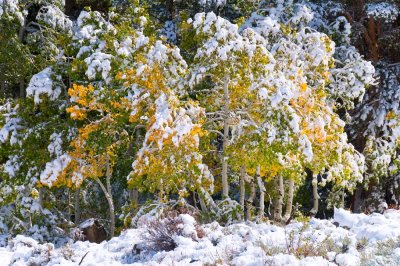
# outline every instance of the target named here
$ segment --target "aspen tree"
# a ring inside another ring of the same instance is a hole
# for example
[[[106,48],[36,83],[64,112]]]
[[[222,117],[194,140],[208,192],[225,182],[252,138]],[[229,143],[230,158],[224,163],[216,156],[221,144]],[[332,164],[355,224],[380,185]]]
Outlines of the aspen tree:
[[[206,119],[203,127],[214,137],[221,138],[219,152],[221,171],[222,194],[224,198],[229,198],[229,162],[232,158],[230,148],[237,139],[243,127],[254,128],[253,114],[254,108],[253,102],[257,96],[255,89],[260,83],[260,78],[271,70],[269,62],[271,57],[262,44],[262,39],[251,29],[240,32],[237,26],[222,18],[217,16],[213,13],[201,13],[196,15],[193,21],[189,20],[186,26],[194,32],[194,45],[198,47],[194,57],[194,61],[191,65],[188,85],[192,94],[198,99],[201,105],[206,107]]]

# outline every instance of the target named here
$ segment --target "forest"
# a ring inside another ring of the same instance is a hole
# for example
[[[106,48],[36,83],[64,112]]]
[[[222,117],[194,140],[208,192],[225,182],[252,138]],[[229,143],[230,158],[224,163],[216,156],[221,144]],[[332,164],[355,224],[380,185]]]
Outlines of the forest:
[[[0,257],[6,257],[6,265],[372,265],[399,265],[400,259],[400,0],[357,0],[305,1],[289,0],[0,0]],[[230,245],[238,245],[235,250],[226,251]],[[374,227],[381,225],[382,235]]]

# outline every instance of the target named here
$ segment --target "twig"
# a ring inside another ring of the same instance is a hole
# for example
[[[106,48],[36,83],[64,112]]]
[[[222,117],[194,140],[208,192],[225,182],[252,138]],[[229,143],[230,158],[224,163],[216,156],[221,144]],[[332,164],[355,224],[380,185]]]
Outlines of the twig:
[[[78,265],[81,265],[84,259],[87,255],[89,252],[90,251],[86,252],[86,253],[82,258]]]

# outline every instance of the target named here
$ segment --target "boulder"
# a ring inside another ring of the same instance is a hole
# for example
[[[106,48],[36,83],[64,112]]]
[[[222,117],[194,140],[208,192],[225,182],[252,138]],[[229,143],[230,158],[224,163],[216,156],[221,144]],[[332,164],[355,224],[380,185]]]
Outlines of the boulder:
[[[106,231],[103,225],[101,225],[99,221],[95,219],[91,218],[83,222],[79,225],[79,228],[82,232],[84,236],[85,240],[95,243],[100,243],[105,240],[106,240],[106,235],[107,237]]]

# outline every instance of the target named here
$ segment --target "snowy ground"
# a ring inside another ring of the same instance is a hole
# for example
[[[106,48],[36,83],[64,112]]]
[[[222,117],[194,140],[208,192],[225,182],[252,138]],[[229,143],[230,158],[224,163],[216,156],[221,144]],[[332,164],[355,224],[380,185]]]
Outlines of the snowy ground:
[[[135,265],[289,265],[400,265],[400,211],[389,210],[382,214],[365,215],[361,214],[352,214],[344,210],[340,209],[335,211],[335,216],[333,220],[323,220],[313,219],[306,224],[295,222],[285,227],[280,227],[267,224],[241,223],[223,227],[215,223],[204,225],[205,237],[194,240],[190,237],[176,236],[175,240],[178,246],[173,251],[146,251],[136,254],[134,245],[141,242],[141,237],[146,231],[142,229],[132,229],[124,231],[121,235],[101,244],[96,244],[85,242],[72,243],[56,249],[52,244],[38,244],[35,240],[22,236],[18,236],[8,242],[8,246],[0,249],[0,265],[79,265]],[[194,228],[190,218],[185,217],[184,232],[190,233]]]

